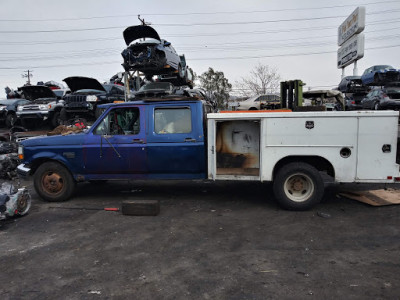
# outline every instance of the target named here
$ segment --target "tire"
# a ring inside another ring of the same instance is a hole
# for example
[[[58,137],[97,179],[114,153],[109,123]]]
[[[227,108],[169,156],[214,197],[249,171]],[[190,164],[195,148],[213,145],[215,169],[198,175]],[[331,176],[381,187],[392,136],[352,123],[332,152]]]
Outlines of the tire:
[[[17,120],[17,117],[15,113],[9,113],[6,117],[5,124],[6,122],[6,127],[9,128],[13,127],[15,124]]]
[[[324,183],[322,178],[317,169],[306,163],[299,162],[297,163],[290,163],[280,168],[275,177],[273,184],[273,188],[274,194],[280,206],[288,210],[305,210],[309,209],[320,202],[324,193]]]
[[[76,183],[71,174],[65,167],[60,164],[56,162],[45,162],[37,169],[34,175],[34,186],[37,193],[40,197],[47,201],[52,202],[56,202],[65,201],[71,197],[75,190]]]
[[[378,102],[377,101],[374,105],[374,110],[380,110],[380,106]]]
[[[63,124],[63,122],[61,118],[60,111],[55,111],[51,119],[51,125],[54,129],[55,128],[58,126]]]

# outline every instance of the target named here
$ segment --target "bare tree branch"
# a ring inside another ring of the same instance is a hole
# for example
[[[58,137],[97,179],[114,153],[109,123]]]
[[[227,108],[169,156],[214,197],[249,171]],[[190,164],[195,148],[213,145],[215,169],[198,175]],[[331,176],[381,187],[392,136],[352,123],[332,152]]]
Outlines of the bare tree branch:
[[[238,81],[235,82],[236,89],[241,96],[248,97],[270,93],[272,93],[278,90],[280,85],[280,76],[275,68],[271,68],[267,65],[259,63],[254,69],[250,71],[250,75],[247,77],[243,77]]]

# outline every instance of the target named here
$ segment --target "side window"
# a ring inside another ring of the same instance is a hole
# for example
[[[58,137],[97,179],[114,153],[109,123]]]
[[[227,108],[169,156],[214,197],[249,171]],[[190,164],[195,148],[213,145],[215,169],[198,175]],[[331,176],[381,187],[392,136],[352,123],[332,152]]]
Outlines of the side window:
[[[139,109],[135,107],[131,108],[117,108],[110,111],[102,120],[94,131],[94,134],[99,135],[134,135],[139,134],[140,130],[140,116]]]
[[[191,111],[189,107],[181,107],[177,108],[155,108],[154,123],[155,133],[160,134],[183,133],[191,133],[192,129]]]

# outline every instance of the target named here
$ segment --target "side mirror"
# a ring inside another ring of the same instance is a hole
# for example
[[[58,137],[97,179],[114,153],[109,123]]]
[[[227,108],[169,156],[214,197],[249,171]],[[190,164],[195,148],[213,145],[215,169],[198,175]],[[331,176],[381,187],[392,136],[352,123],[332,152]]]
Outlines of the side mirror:
[[[164,41],[164,46],[169,46],[172,44],[170,42],[166,41]]]

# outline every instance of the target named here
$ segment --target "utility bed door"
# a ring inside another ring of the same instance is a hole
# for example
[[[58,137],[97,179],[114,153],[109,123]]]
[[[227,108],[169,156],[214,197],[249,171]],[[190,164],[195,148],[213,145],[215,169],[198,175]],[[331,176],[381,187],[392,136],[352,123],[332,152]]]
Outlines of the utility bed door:
[[[397,134],[398,128],[397,119],[395,116],[391,117],[385,116],[383,117],[372,117],[374,118],[365,117],[359,118],[358,154],[356,180],[386,180],[388,176],[395,176],[398,172],[395,162],[396,162],[396,156]]]

